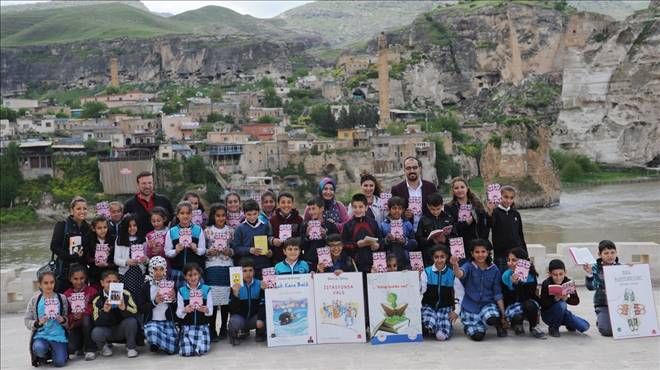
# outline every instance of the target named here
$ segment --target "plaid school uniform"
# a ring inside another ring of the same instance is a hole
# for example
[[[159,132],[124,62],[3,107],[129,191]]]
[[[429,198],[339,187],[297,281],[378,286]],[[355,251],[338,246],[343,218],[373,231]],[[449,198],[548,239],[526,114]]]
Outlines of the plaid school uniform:
[[[431,307],[427,305],[423,305],[421,313],[423,327],[430,329],[434,333],[440,332],[440,333],[444,334],[447,339],[451,337],[453,333],[453,326],[449,318],[449,314],[453,311],[453,307],[445,307],[435,310]]]
[[[476,313],[467,312],[463,309],[460,314],[461,321],[463,324],[465,333],[470,337],[479,332],[485,333],[487,329],[486,321],[492,317],[501,317],[497,308],[497,306],[493,303],[485,305],[481,308],[480,312]]]
[[[156,346],[161,350],[169,354],[173,354],[177,352],[178,334],[174,323],[168,320],[163,321],[150,321],[144,325],[144,330],[146,338],[150,345]]]
[[[512,320],[513,317],[517,316],[524,315],[523,308],[522,309],[522,304],[523,303],[517,302],[506,307],[505,311],[505,315],[508,320]],[[533,300],[528,300],[531,302],[535,305],[537,310],[541,309],[540,308],[539,303]]]
[[[193,356],[200,356],[207,353],[210,348],[210,330],[208,325],[184,325],[182,328],[182,333],[180,343],[179,355],[188,357]]]

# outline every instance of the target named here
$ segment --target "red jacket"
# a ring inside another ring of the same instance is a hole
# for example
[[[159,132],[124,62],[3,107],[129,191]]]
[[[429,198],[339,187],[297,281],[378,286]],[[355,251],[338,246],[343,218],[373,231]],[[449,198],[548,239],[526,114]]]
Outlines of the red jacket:
[[[92,301],[98,293],[95,287],[88,285],[80,292],[85,292],[85,301],[86,299],[85,310],[83,315],[92,315]],[[74,327],[80,324],[80,320],[75,320],[74,315],[71,311],[71,304],[69,301],[68,324],[69,328]],[[74,292],[73,288],[69,288],[63,293],[67,298],[68,301],[70,298]]]
[[[281,225],[292,224],[291,237],[300,237],[300,225],[303,221],[297,209],[292,209],[286,217],[281,214],[279,209],[276,209],[269,220],[273,237],[279,239],[279,229]],[[281,247],[273,247],[273,261],[276,263],[281,261],[285,258]]]

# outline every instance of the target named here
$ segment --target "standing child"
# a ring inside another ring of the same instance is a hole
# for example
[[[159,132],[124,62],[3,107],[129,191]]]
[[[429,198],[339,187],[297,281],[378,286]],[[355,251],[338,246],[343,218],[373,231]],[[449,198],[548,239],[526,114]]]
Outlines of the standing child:
[[[349,221],[344,224],[342,232],[342,240],[345,248],[356,262],[359,271],[365,273],[370,272],[372,267],[373,262],[372,253],[380,250],[381,237],[379,227],[374,218],[366,217],[367,199],[363,194],[359,193],[352,197],[351,205],[353,210],[353,216]]]
[[[318,259],[317,249],[326,246],[327,240],[327,236],[333,234],[339,234],[336,224],[328,221],[323,218],[324,206],[323,198],[315,197],[308,201],[306,210],[310,219],[301,223],[299,232],[301,239],[302,258],[309,263],[312,270],[316,270]]]
[[[537,280],[538,274],[526,251],[521,248],[514,248],[509,252],[508,261],[508,269],[502,274],[503,292],[506,316],[513,328],[516,335],[520,335],[524,334],[524,330],[523,323],[526,318],[529,323],[530,329],[530,334],[536,338],[545,339],[545,334],[535,326],[539,323],[540,307],[539,298],[537,294]],[[519,260],[523,260],[530,261],[528,277],[523,282],[519,275],[515,274],[516,266]]]
[[[455,232],[457,236],[463,238],[464,246],[469,246],[472,239],[488,239],[490,231],[488,227],[488,219],[486,211],[483,205],[477,196],[470,189],[467,181],[461,177],[456,177],[451,180],[450,186],[452,193],[452,200],[445,206],[445,210],[451,217],[456,228]],[[467,216],[461,217],[461,209],[466,210]]]
[[[140,293],[145,278],[147,258],[144,251],[145,239],[139,236],[138,230],[137,221],[132,214],[127,214],[121,224],[115,247],[114,256],[114,262],[118,269],[121,281],[124,285],[125,289],[129,291],[133,297],[137,297]]]
[[[91,317],[92,311],[92,301],[98,293],[97,289],[87,283],[87,275],[85,267],[80,265],[73,265],[68,276],[72,287],[63,293],[68,301],[70,310],[68,314],[69,343],[68,348],[68,353],[79,355],[83,353],[87,362],[95,359],[97,348],[91,337],[92,326],[93,322]]]
[[[165,252],[165,242],[168,229],[167,226],[169,220],[169,216],[166,209],[157,205],[151,210],[150,215],[151,223],[154,229],[146,234],[147,247],[146,248],[146,256],[149,258],[156,256],[166,257]]]
[[[194,192],[187,192],[183,197],[182,201],[186,201],[190,203],[192,207],[192,223],[200,226],[203,228],[207,223],[207,216],[205,212],[205,208],[202,200],[198,193]]]
[[[243,285],[235,284],[232,288],[232,293],[230,302],[231,318],[228,325],[229,334],[232,345],[237,345],[242,338],[248,336],[251,329],[256,329],[256,334],[255,341],[262,342],[266,340],[266,329],[265,325],[266,319],[264,301],[264,291],[262,287],[262,282],[254,277],[255,270],[253,260],[248,257],[243,257],[240,262],[242,269],[243,281]]]
[[[292,194],[287,192],[282,192],[277,196],[278,207],[273,213],[269,221],[273,237],[272,241],[273,249],[273,262],[276,263],[284,260],[283,244],[286,239],[292,237],[299,237],[300,225],[303,221],[297,209],[294,208],[294,198]]]
[[[598,253],[599,257],[593,266],[585,265],[584,268],[587,274],[586,279],[586,286],[588,290],[595,290],[593,301],[596,315],[597,315],[597,328],[602,336],[613,336],[612,332],[611,323],[609,315],[607,298],[606,293],[603,266],[614,265],[619,265],[615,243],[609,240],[602,240],[598,246]]]
[[[426,206],[428,211],[423,214],[420,218],[416,233],[416,237],[419,249],[422,253],[424,265],[429,266],[434,263],[430,251],[433,246],[438,244],[447,245],[449,238],[455,235],[454,227],[452,217],[444,211],[444,207],[442,195],[436,192],[429,195]],[[430,240],[428,235],[433,231],[440,230],[451,226],[452,229],[449,235],[442,233],[435,234]]]
[[[559,327],[563,325],[570,331],[578,331],[584,333],[589,329],[589,323],[585,320],[569,311],[567,305],[579,305],[579,298],[577,292],[564,295],[550,295],[549,290],[549,285],[563,285],[571,280],[566,276],[566,271],[564,263],[560,259],[555,259],[550,261],[548,270],[550,275],[542,284],[541,289],[541,315],[543,320],[548,326],[548,331],[551,337],[560,337]]]
[[[241,209],[241,199],[239,194],[235,192],[229,192],[225,197],[225,202],[227,209],[227,224],[232,228],[236,229],[243,221],[245,216]],[[269,223],[266,220],[264,223],[265,224]]]
[[[177,288],[183,287],[184,283],[182,269],[187,264],[193,262],[202,267],[204,263],[204,254],[206,253],[205,238],[201,227],[192,223],[192,205],[184,201],[177,205],[175,223],[168,231],[165,243],[165,254],[170,260],[172,269],[171,273],[171,277],[175,282]]]
[[[51,272],[44,272],[38,278],[40,291],[34,294],[28,304],[24,320],[26,327],[32,332],[30,344],[32,363],[35,367],[45,363],[49,356],[52,358],[54,367],[64,367],[68,360],[66,331],[68,304],[65,296],[55,292],[55,274]]]
[[[229,247],[229,243],[233,238],[234,230],[226,225],[226,209],[224,205],[218,203],[211,206],[209,215],[210,215],[208,226],[205,231],[207,241],[206,264],[206,283],[210,286],[214,304],[210,325],[210,332],[211,342],[217,342],[218,339],[223,339],[227,337],[227,328],[229,308],[230,284],[229,267],[233,266],[233,258],[234,251]],[[218,312],[220,312],[221,322],[219,336],[216,327],[216,323]]]
[[[262,222],[267,223],[271,216],[272,216],[275,209],[276,208],[275,195],[272,191],[268,190],[261,194],[260,201],[261,199],[261,210],[259,218]]]
[[[209,317],[212,315],[212,308],[214,304],[210,292],[210,287],[201,283],[202,269],[195,263],[187,263],[182,270],[185,278],[186,284],[178,290],[176,315],[181,321],[181,328],[182,332],[180,337],[179,352],[180,356],[200,356],[207,353],[210,348]]]
[[[327,266],[323,263],[317,263],[317,270],[319,273],[328,272],[332,272],[338,275],[344,272],[356,272],[357,268],[352,258],[343,249],[343,245],[340,234],[335,233],[333,234],[329,234],[326,239],[327,246],[329,247],[332,264],[331,266]]]
[[[109,203],[110,220],[109,221],[109,229],[111,234],[116,237],[119,233],[119,228],[122,221],[123,215],[123,208],[124,208],[122,203],[117,201],[113,201]]]
[[[92,220],[91,227],[93,234],[87,240],[84,253],[89,267],[88,276],[88,282],[98,288],[100,288],[100,282],[102,273],[107,270],[113,270],[116,268],[114,264],[114,252],[116,240],[116,236],[109,231],[109,222],[104,216],[98,215]]]
[[[164,257],[158,256],[153,256],[149,262],[149,276],[142,289],[142,301],[140,305],[140,312],[145,316],[144,330],[145,336],[150,345],[150,351],[155,352],[162,351],[168,354],[176,354],[178,335],[175,325],[174,306],[175,291],[173,287],[170,291],[160,287],[161,282],[165,282],[167,274],[167,263]]]
[[[235,230],[234,237],[230,244],[233,250],[235,259],[249,256],[254,259],[255,276],[259,279],[261,278],[261,272],[263,268],[271,267],[272,248],[268,248],[267,254],[262,254],[255,246],[255,237],[265,237],[269,240],[271,233],[269,224],[263,223],[259,218],[259,206],[256,201],[249,199],[244,202],[243,209],[245,215],[245,219]]]
[[[408,253],[417,249],[417,242],[415,238],[413,226],[411,222],[402,218],[405,201],[402,197],[394,196],[388,200],[387,205],[390,213],[380,225],[380,229],[381,235],[385,236],[385,248],[387,252],[395,255],[397,260],[401,262],[401,268],[405,270],[410,269],[410,263]]]
[[[489,201],[487,209],[489,217],[489,226],[492,230],[492,237],[494,252],[495,262],[499,269],[504,270],[507,265],[507,253],[510,249],[517,248],[521,248],[527,251],[526,243],[524,238],[522,220],[520,214],[515,208],[514,202],[516,191],[512,186],[507,185],[501,187],[501,203],[495,208],[495,204]]]
[[[476,239],[472,241],[471,260],[459,267],[457,256],[451,256],[450,260],[456,277],[460,280],[464,287],[465,292],[460,315],[464,328],[465,333],[474,341],[480,341],[484,339],[488,324],[496,327],[498,337],[504,337],[508,334],[505,329],[508,325],[506,318],[501,287],[501,276],[499,270],[492,262],[490,255],[492,247],[488,240]]]
[[[275,265],[275,275],[290,274],[306,274],[311,271],[307,262],[300,259],[300,238],[289,238],[283,242],[283,248],[285,256],[285,259]]]
[[[436,246],[431,249],[431,254],[433,258],[434,264],[424,269],[420,275],[420,285],[422,296],[422,320],[423,328],[428,335],[433,335],[437,340],[442,341],[449,339],[453,333],[453,324],[459,316],[454,311],[455,307],[454,290],[454,272],[447,264],[449,252],[446,246]]]

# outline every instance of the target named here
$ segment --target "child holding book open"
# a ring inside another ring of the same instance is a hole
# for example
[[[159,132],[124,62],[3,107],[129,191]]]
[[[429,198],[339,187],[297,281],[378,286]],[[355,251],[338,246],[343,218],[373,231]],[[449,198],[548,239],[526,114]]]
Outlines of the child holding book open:
[[[272,267],[271,259],[273,254],[271,249],[268,244],[271,237],[271,233],[270,226],[259,219],[259,204],[250,198],[243,203],[243,211],[246,219],[237,227],[230,245],[233,250],[235,261],[243,257],[251,257],[254,261],[255,276],[260,280],[262,268]]]
[[[566,269],[564,263],[558,259],[550,260],[548,271],[550,275],[542,284],[540,297],[541,303],[541,317],[548,326],[549,335],[555,337],[560,337],[559,328],[564,325],[570,331],[578,331],[584,333],[589,329],[589,323],[582,318],[574,314],[568,310],[568,305],[579,305],[579,298],[574,283],[566,275]]]

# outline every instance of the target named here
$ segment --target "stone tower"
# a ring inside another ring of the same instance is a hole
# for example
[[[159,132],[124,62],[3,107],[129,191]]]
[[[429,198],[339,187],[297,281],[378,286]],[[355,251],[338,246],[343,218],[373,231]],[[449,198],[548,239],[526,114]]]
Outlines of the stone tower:
[[[389,87],[389,77],[388,54],[388,47],[386,37],[384,32],[381,32],[378,38],[378,78],[379,100],[379,108],[380,112],[379,121],[379,127],[384,129],[389,120],[390,113],[389,106],[389,98],[390,94]]]
[[[118,58],[114,57],[110,59],[110,85],[114,87],[119,87],[118,70]]]

